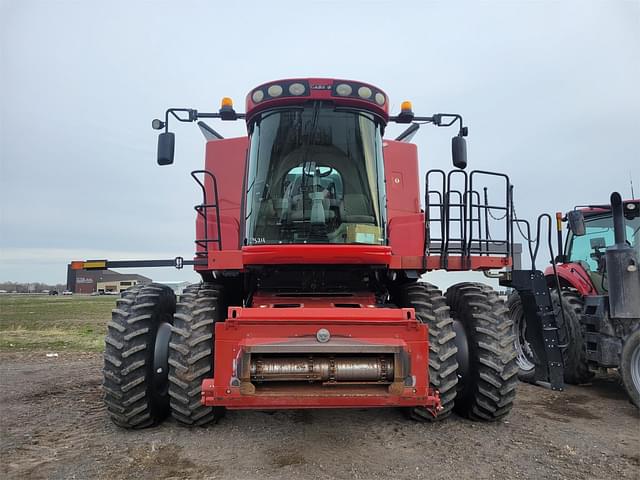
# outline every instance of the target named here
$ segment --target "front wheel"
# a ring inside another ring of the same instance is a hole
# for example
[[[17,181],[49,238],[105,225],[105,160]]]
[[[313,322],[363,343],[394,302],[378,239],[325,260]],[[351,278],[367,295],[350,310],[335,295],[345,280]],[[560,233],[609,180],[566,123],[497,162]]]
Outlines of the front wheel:
[[[632,403],[640,409],[640,329],[637,329],[627,337],[623,345],[620,366],[620,371],[623,383]]]
[[[458,365],[456,358],[457,351],[453,324],[445,299],[436,287],[428,283],[417,282],[405,284],[399,287],[395,297],[396,304],[403,307],[414,308],[418,320],[428,326],[429,342],[429,361],[428,370],[430,386],[439,391],[442,409],[435,417],[424,407],[418,407],[407,409],[409,416],[415,420],[422,421],[442,420],[448,417],[453,409],[456,393]]]
[[[122,427],[137,429],[155,425],[164,419],[169,413],[169,403],[167,379],[168,365],[167,361],[169,337],[175,309],[175,296],[172,289],[164,285],[152,283],[145,285],[137,285],[123,292],[112,312],[112,319],[108,324],[104,357],[104,403],[113,422]]]
[[[215,420],[223,413],[223,409],[208,407],[201,404],[201,391],[203,379],[214,377],[213,372],[215,322],[223,320],[222,293],[219,284],[203,283],[190,286],[186,289],[177,305],[169,348],[169,389],[171,412],[173,418],[183,425],[192,426],[203,426]]]
[[[509,413],[515,399],[517,380],[516,352],[514,345],[513,324],[504,303],[493,289],[487,285],[476,283],[460,283],[449,288],[446,293],[447,302],[451,310],[451,314],[458,327],[460,337],[466,337],[466,351],[464,357],[459,354],[460,370],[461,374],[455,405],[456,413],[474,420],[495,421],[501,419]]]

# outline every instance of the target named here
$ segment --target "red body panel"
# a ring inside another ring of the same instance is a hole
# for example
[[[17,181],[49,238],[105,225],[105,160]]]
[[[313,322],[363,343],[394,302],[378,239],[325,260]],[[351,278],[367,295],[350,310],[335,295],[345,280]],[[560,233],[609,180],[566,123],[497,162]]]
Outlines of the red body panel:
[[[438,394],[428,387],[428,335],[427,326],[416,321],[414,309],[309,307],[305,308],[250,308],[230,307],[227,321],[215,324],[215,379],[205,379],[202,386],[202,403],[209,406],[223,406],[233,409],[260,408],[330,408],[404,406],[424,406],[436,411],[440,404]],[[295,353],[353,353],[374,349],[406,355],[407,360],[401,381],[386,385],[343,385],[311,384],[303,382],[293,386],[277,387],[256,385],[242,380],[251,353],[265,351]],[[329,329],[332,338],[324,344],[316,341],[316,333],[321,328]]]
[[[245,169],[248,141],[247,136],[229,139],[208,141],[206,145],[206,152],[205,169],[216,176],[220,214],[220,221],[223,251],[240,249],[242,185],[244,184]],[[226,269],[219,264],[228,264],[228,255],[220,257],[217,243],[209,243],[209,260],[219,261],[214,269]],[[208,223],[208,239],[217,239],[216,211],[210,207],[207,211]],[[214,192],[212,179],[207,176],[204,180],[207,193],[207,203],[214,203]],[[202,216],[196,214],[196,239],[204,239],[204,220]],[[207,270],[210,266],[205,267],[196,267],[196,269]],[[198,246],[196,251],[202,251],[204,247]],[[236,268],[242,268],[241,264],[232,265]]]
[[[586,296],[597,295],[598,293],[589,276],[584,267],[577,263],[566,263],[562,264],[558,264],[556,268],[559,278],[577,291],[582,296]],[[554,282],[553,277],[554,273],[552,267],[546,267],[544,274],[550,282]]]
[[[387,95],[379,88],[367,83],[359,81],[319,78],[305,78],[301,79],[283,79],[270,82],[257,86],[248,93],[246,99],[246,118],[248,123],[256,113],[274,106],[299,105],[302,101],[319,100],[332,101],[341,106],[366,109],[374,112],[381,116],[387,121],[389,116],[389,103]],[[297,80],[308,82],[310,90],[302,96],[291,96],[285,95],[272,99],[266,99],[256,104],[252,99],[252,93],[258,89],[266,89],[271,85],[276,85],[283,82],[289,82]],[[332,86],[334,82],[356,84],[366,86],[373,90],[384,94],[386,100],[383,106],[380,106],[372,100],[366,100],[355,97],[342,97],[333,95]]]
[[[422,257],[424,253],[425,224],[420,202],[419,170],[416,144],[385,140],[383,145],[387,202],[387,215],[389,243],[395,256],[404,257]],[[400,266],[404,262],[400,258]]]
[[[373,245],[307,244],[285,244],[281,245],[267,245],[247,246],[242,248],[242,256],[244,265],[291,264],[341,264],[388,265],[391,259],[391,248],[386,246]]]

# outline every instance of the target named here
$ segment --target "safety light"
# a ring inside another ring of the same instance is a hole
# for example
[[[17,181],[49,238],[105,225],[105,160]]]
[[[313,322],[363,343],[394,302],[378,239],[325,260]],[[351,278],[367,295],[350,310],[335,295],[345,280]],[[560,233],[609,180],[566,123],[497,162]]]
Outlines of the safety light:
[[[252,95],[252,100],[256,103],[258,103],[262,101],[264,97],[264,92],[261,90],[256,90]]]
[[[267,93],[272,97],[276,97],[280,96],[283,92],[283,88],[279,85],[275,84],[276,85],[272,85],[268,88]]]
[[[403,101],[401,104],[401,110],[400,114],[396,118],[396,123],[408,123],[412,122],[414,118],[414,114],[412,110],[412,103],[409,101]]]
[[[221,101],[221,107],[219,111],[221,121],[222,120],[237,120],[237,115],[233,107],[233,102],[231,98],[227,97],[223,97]]]

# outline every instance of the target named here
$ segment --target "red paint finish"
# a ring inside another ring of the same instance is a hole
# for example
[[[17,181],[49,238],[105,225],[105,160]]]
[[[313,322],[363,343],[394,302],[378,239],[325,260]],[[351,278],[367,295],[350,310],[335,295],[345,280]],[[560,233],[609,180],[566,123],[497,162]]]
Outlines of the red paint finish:
[[[419,169],[416,145],[408,143],[389,140],[384,140],[383,144],[387,206],[388,238],[394,256],[405,257],[420,257],[424,255],[425,221],[420,202]],[[399,259],[400,266],[404,263],[402,259]]]
[[[556,265],[558,276],[561,280],[567,283],[570,287],[575,289],[581,296],[588,296],[597,295],[597,290],[593,284],[586,270],[578,263],[564,263]],[[550,284],[550,285],[555,286],[553,267],[547,267],[544,273]]]
[[[341,264],[388,265],[391,259],[391,248],[386,246],[372,245],[310,244],[283,244],[281,245],[260,245],[246,246],[242,248],[244,265],[296,264]]]
[[[276,408],[332,408],[402,406],[424,406],[436,411],[440,406],[438,393],[428,387],[428,335],[427,326],[418,322],[413,309],[357,308],[251,308],[230,307],[227,321],[217,323],[215,329],[215,378],[204,380],[202,387],[202,403],[208,406],[224,406],[231,409]],[[244,389],[238,381],[245,356],[260,348],[270,348],[276,353],[280,350],[290,352],[309,352],[312,348],[332,350],[332,354],[343,352],[356,352],[360,349],[374,348],[405,352],[408,358],[410,385],[401,384],[395,390],[386,385],[317,384],[311,385],[301,382],[293,386],[263,385],[256,384],[254,391]],[[316,333],[321,328],[328,329],[331,335],[329,342],[321,344],[316,339]]]
[[[476,256],[471,256],[469,259],[469,263],[464,262],[462,257],[458,256],[448,256],[447,271],[466,271],[470,270],[477,271],[493,269],[501,269],[512,265],[512,259],[508,257]],[[436,270],[441,269],[441,256],[427,256],[427,270]]]
[[[208,141],[206,145],[206,152],[205,169],[216,176],[217,181],[222,243],[223,250],[233,250],[238,251],[240,246],[242,186],[244,180],[248,141],[248,137],[241,137],[221,140]],[[217,239],[216,211],[212,207],[207,210],[208,222],[208,239]],[[209,263],[217,263],[217,270],[228,256],[220,256],[217,243],[209,243]],[[214,192],[212,178],[204,177],[208,204],[214,204]],[[204,239],[204,220],[201,215],[196,215],[196,239]],[[210,267],[196,267],[196,270],[206,270]],[[203,251],[203,247],[197,246],[197,251]]]

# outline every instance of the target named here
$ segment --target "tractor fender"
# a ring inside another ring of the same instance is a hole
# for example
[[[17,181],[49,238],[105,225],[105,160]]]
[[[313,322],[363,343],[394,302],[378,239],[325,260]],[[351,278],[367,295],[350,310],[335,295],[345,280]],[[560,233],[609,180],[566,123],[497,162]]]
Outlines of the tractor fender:
[[[556,266],[557,273],[560,280],[561,285],[565,285],[576,290],[583,297],[589,296],[597,294],[597,291],[584,267],[578,263],[563,263]],[[554,274],[553,268],[551,266],[546,268],[544,274],[548,282],[550,287],[555,287]]]

